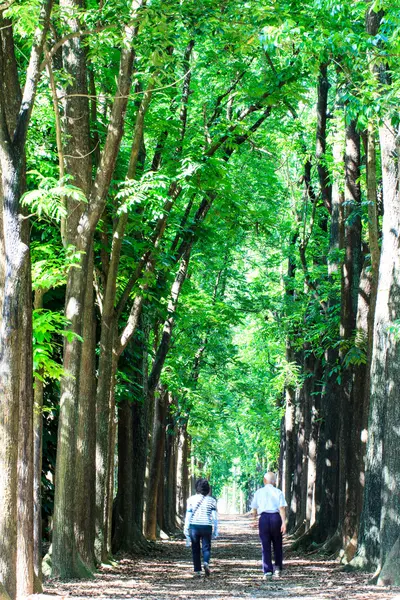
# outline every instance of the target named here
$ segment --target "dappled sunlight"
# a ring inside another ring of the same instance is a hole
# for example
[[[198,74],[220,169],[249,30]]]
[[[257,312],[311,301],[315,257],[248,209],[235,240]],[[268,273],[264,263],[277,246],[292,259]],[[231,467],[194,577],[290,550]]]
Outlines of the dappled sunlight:
[[[48,582],[47,589],[48,593],[68,594],[71,599],[111,599],[130,598],[138,600],[162,600],[207,598],[211,600],[273,598],[277,600],[326,600],[349,599],[362,600],[390,600],[395,598],[400,592],[367,585],[367,574],[348,574],[341,570],[338,562],[314,556],[301,556],[290,552],[290,538],[285,539],[285,550],[284,571],[280,579],[264,581],[261,569],[261,550],[257,531],[250,527],[250,521],[247,517],[230,515],[221,517],[220,532],[222,536],[212,543],[211,578],[194,578],[192,573],[191,552],[181,539],[159,541],[152,555],[137,559],[123,558],[117,565],[105,567],[90,581],[73,581],[66,583]]]

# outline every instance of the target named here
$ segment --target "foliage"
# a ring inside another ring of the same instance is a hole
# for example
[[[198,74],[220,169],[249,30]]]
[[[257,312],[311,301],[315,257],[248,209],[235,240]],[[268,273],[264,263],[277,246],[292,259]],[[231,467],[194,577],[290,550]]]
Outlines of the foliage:
[[[33,362],[34,376],[43,381],[51,379],[58,380],[63,374],[63,369],[61,364],[53,358],[57,350],[57,346],[60,347],[60,336],[64,336],[68,338],[76,337],[82,341],[80,337],[66,328],[69,322],[64,316],[59,313],[45,309],[37,309],[33,311]]]
[[[329,217],[319,194],[318,168],[322,163],[328,170],[330,180],[343,190],[342,161],[337,161],[329,148],[318,165],[315,158],[316,90],[321,65],[328,65],[329,93],[328,148],[336,142],[342,143],[345,124],[355,118],[361,131],[371,122],[380,123],[383,116],[398,105],[399,77],[396,61],[399,51],[399,1],[381,3],[387,13],[377,37],[365,32],[365,15],[370,2],[347,3],[330,0],[239,2],[154,0],[141,10],[135,42],[135,84],[129,99],[125,129],[101,221],[94,238],[97,305],[101,308],[116,222],[123,216],[127,220],[116,284],[116,301],[120,300],[141,257],[149,251],[153,268],[138,276],[118,324],[119,332],[125,326],[132,300],[140,292],[145,297],[145,313],[151,324],[149,355],[153,359],[167,311],[171,285],[178,269],[180,244],[193,240],[189,272],[176,312],[174,336],[161,379],[178,399],[177,419],[188,419],[195,458],[220,486],[232,477],[232,465],[239,465],[243,487],[270,461],[276,463],[284,387],[298,387],[305,376],[298,361],[287,360],[287,346],[295,353],[307,349],[324,362],[327,349],[339,348],[342,360],[336,371],[366,361],[366,343],[357,333],[342,341],[339,328],[342,249],[329,250]],[[63,374],[60,362],[62,335],[72,335],[62,311],[64,286],[69,268],[79,268],[81,256],[72,248],[62,247],[59,224],[67,218],[65,198],[87,206],[88,200],[68,176],[60,177],[52,96],[47,75],[42,74],[26,148],[28,175],[22,203],[31,216],[33,290],[49,291],[43,309],[33,311],[35,376],[56,380]],[[94,31],[82,37],[90,84],[93,172],[97,165],[97,150],[103,147],[112,108],[124,27],[131,19],[129,4],[116,0],[99,5],[91,0],[77,14],[83,29]],[[11,4],[4,15],[12,21],[20,71],[24,70],[38,15],[38,1],[25,0]],[[134,180],[126,178],[138,107],[150,80],[156,82],[146,117],[140,160]],[[125,356],[119,366],[116,400],[138,389]],[[49,43],[72,33],[63,8],[57,5],[53,14]],[[57,52],[52,61],[57,93],[61,98],[70,82]],[[388,64],[391,86],[377,79],[371,65]],[[212,207],[203,223],[196,220],[201,203],[212,197]],[[183,84],[191,74],[185,121],[183,117]],[[314,198],[305,192],[304,175],[308,162]],[[154,244],[158,223],[165,216],[165,231]],[[364,185],[361,211],[366,231],[367,209]],[[183,59],[190,40],[195,41],[188,65]],[[153,165],[160,150],[162,156],[157,168]],[[171,190],[180,191],[172,201]]]

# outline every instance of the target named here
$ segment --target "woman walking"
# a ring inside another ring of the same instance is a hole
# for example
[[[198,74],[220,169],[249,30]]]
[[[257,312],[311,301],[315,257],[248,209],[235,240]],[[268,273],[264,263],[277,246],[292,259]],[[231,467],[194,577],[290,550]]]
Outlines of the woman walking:
[[[209,482],[205,479],[198,479],[195,485],[196,494],[190,497],[187,502],[187,510],[185,520],[184,531],[185,535],[190,537],[191,542],[194,572],[195,577],[200,576],[202,570],[200,544],[201,542],[203,557],[203,566],[204,572],[207,577],[210,575],[210,567],[211,537],[217,538],[218,533],[217,510],[217,504],[215,499],[210,496],[210,487]]]

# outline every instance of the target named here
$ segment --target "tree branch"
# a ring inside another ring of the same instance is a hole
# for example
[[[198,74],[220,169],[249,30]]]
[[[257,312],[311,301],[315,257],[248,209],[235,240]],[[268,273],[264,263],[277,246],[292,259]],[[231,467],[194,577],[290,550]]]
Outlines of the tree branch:
[[[207,122],[207,127],[210,127],[221,112],[222,108],[221,104],[224,99],[233,91],[244,76],[247,72],[247,70],[241,72],[228,89],[224,93],[217,97],[217,98],[213,114]],[[250,60],[249,66],[254,59],[254,58]]]
[[[40,76],[40,61],[49,25],[51,10],[52,10],[53,0],[44,0],[40,13],[39,22],[34,35],[34,40],[26,76],[26,80],[19,113],[13,139],[13,144],[18,153],[21,153],[25,142],[29,123],[37,88],[37,84]]]
[[[123,132],[125,114],[131,85],[135,52],[132,43],[138,32],[139,26],[136,22],[136,26],[125,26],[125,37],[122,48],[117,86],[105,143],[97,170],[89,201],[89,210],[86,216],[90,229],[94,230],[104,208],[104,204],[114,170]],[[132,11],[136,15],[146,0],[132,0]]]
[[[118,27],[115,23],[110,25],[96,27],[90,30],[76,31],[66,35],[59,39],[49,50],[45,58],[42,62],[40,66],[41,72],[50,63],[52,59],[59,49],[63,46],[66,41],[79,37],[83,37],[95,34],[106,30],[115,29]]]

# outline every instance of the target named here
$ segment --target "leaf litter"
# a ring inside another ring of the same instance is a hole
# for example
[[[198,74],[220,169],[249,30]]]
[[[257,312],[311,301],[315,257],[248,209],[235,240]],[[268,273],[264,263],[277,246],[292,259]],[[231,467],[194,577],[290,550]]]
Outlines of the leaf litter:
[[[237,600],[241,599],[256,600],[265,598],[281,600],[400,600],[400,588],[377,587],[368,583],[370,575],[366,573],[342,571],[338,561],[313,554],[309,556],[291,552],[289,548],[290,540],[285,543],[284,570],[280,579],[264,581],[261,568],[261,547],[256,530],[252,529],[248,518],[238,515],[224,515],[220,523],[220,537],[212,543],[211,574],[209,578],[202,577],[194,579],[192,571],[191,552],[182,539],[169,539],[158,542],[152,555],[131,558],[124,557],[111,567],[102,567],[92,580],[76,580],[65,582],[51,580],[45,581],[45,594],[54,594],[73,600],[95,599],[102,600],[129,598],[133,600],[196,600],[206,598],[210,600]]]

